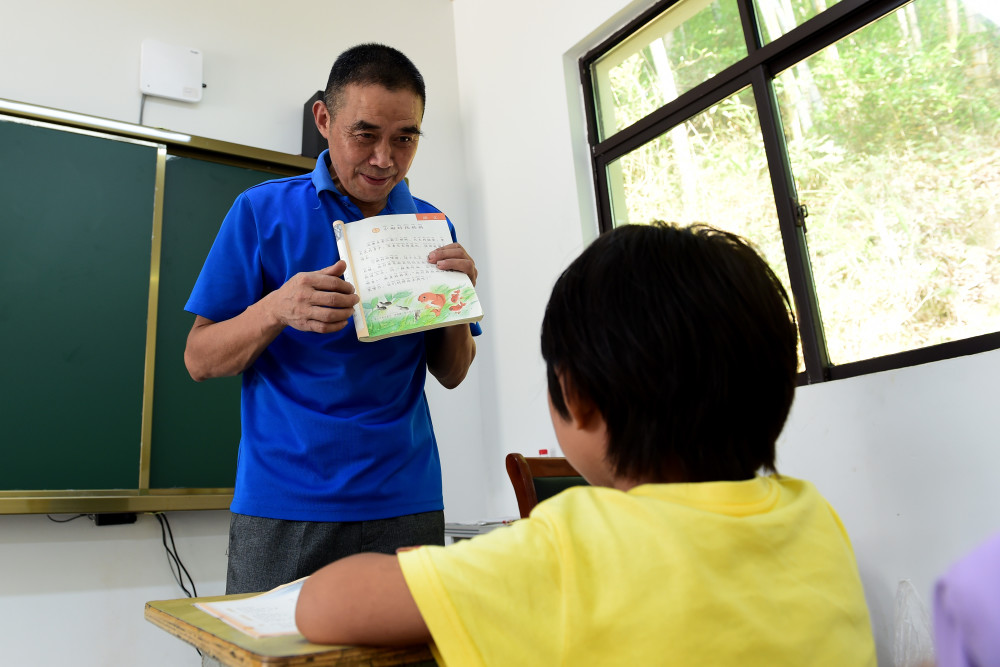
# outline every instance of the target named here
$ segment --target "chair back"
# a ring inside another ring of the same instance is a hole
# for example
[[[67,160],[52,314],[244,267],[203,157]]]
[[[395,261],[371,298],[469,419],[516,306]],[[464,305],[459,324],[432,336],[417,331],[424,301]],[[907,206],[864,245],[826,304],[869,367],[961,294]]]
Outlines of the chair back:
[[[587,485],[586,481],[564,457],[526,457],[519,453],[509,453],[506,458],[506,468],[514,490],[521,518],[526,518],[537,503],[555,495],[565,489],[574,486]]]

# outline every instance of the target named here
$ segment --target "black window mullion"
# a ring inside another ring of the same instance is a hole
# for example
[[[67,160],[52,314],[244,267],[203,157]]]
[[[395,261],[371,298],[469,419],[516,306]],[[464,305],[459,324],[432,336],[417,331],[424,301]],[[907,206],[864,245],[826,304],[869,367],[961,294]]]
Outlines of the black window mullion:
[[[590,63],[581,60],[580,65],[580,73],[584,99],[585,115],[588,137],[588,142],[591,148],[592,157],[594,153],[594,147],[600,142],[600,137],[596,107],[596,97],[594,84],[591,72]]]
[[[792,174],[771,76],[765,67],[760,66],[751,73],[755,101],[772,185],[791,289],[795,302],[807,382],[811,384],[828,379],[830,363],[808,251],[805,222],[801,220],[798,210],[799,204]]]
[[[831,367],[829,373],[831,380],[841,379],[939,361],[945,359],[976,354],[1000,348],[1000,332],[994,332],[920,348],[916,348],[874,358],[861,360]]]
[[[759,29],[753,7],[753,0],[737,0],[748,57],[752,58],[761,47],[761,38]]]
[[[592,161],[594,168],[594,174],[597,200],[599,233],[604,233],[610,231],[614,228],[614,221],[607,170],[609,160],[600,156],[595,156]]]
[[[679,124],[695,116],[751,84],[749,76],[733,66],[705,84],[699,86],[633,124],[592,148],[594,155],[605,157],[607,163],[623,156],[663,134]],[[731,77],[723,76],[731,71]]]
[[[748,55],[633,124],[602,138],[598,115],[592,67],[596,61],[671,6],[684,0],[650,0],[650,7],[580,59],[586,115],[600,229],[602,233],[614,228],[614,220],[608,174],[608,165],[747,86],[752,86],[766,155],[791,288],[796,307],[806,371],[799,374],[800,382],[811,383],[903,367],[1000,348],[999,332],[834,366],[830,361],[808,249],[807,227],[799,212],[796,189],[781,124],[773,77],[913,0],[840,0],[810,19],[764,44],[752,0],[736,0]]]
[[[905,0],[841,0],[826,11],[766,45],[758,45],[759,31],[756,18],[749,0],[738,0],[742,26],[748,49],[748,56],[631,125],[602,140],[597,123],[593,82],[590,69],[594,62],[614,47],[618,42],[607,43],[587,54],[581,61],[581,74],[584,82],[589,138],[596,154],[618,152],[624,143],[632,147],[618,153],[623,154],[635,148],[634,137],[650,135],[651,129],[674,126],[668,119],[684,115],[683,110],[689,117],[712,105],[703,101],[707,97],[717,101],[736,91],[732,87],[733,80],[744,80],[748,72],[764,64],[774,72],[780,72],[909,1]],[[633,31],[656,16],[655,12],[645,12],[641,21],[632,22]],[[655,8],[660,12],[675,1],[657,3]],[[616,39],[620,41],[631,33],[623,31]]]
[[[602,43],[582,56],[581,63],[587,68],[602,56],[607,53],[629,36],[654,19],[673,5],[684,0],[657,0],[648,8],[612,34]]]
[[[599,118],[597,117],[595,88],[591,68],[592,61],[581,59],[580,64],[580,73],[585,103],[585,112],[588,137],[590,148],[590,162],[597,200],[598,225],[599,233],[610,231],[613,227],[611,206],[606,167],[607,161],[602,159],[596,148],[600,140]]]
[[[761,48],[760,54],[774,73],[778,73],[806,59],[854,32],[863,28],[913,0],[839,0],[836,4]]]

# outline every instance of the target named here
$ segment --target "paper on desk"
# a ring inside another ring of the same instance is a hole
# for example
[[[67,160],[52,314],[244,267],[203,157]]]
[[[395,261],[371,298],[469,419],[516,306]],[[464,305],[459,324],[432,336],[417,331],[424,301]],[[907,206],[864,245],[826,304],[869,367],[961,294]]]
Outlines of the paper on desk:
[[[519,517],[511,516],[498,518],[483,519],[465,522],[454,522],[446,523],[446,528],[451,527],[469,527],[495,525],[503,525],[513,523]]]
[[[246,634],[257,638],[284,635],[299,634],[295,621],[295,607],[305,577],[261,594],[237,600],[228,600],[196,603],[195,606]]]

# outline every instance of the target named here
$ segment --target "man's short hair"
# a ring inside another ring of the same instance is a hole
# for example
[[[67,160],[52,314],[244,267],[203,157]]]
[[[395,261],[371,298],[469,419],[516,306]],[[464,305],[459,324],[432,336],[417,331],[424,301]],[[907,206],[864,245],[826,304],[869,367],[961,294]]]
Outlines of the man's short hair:
[[[324,95],[324,101],[332,118],[335,117],[343,102],[343,91],[349,85],[379,85],[391,91],[408,90],[420,97],[422,109],[426,107],[426,93],[423,77],[410,59],[397,49],[379,43],[368,43],[355,46],[343,52],[336,60],[331,69]]]
[[[750,479],[759,470],[775,472],[775,445],[793,400],[797,367],[797,337],[795,319],[787,293],[769,266],[748,242],[738,236],[703,225],[684,227],[657,222],[651,225],[627,225],[600,236],[558,277],[543,319],[541,342],[552,405],[565,420],[569,415],[559,379],[562,375],[577,396],[593,401],[608,425],[608,463],[625,479],[695,482]]]

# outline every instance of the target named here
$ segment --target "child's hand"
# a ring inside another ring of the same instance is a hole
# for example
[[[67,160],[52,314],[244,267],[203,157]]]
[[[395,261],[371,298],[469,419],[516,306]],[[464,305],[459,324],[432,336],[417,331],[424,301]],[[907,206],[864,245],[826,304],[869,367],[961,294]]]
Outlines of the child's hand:
[[[424,545],[414,545],[412,546],[408,546],[397,548],[396,552],[397,554],[406,551],[417,549]]]

